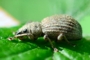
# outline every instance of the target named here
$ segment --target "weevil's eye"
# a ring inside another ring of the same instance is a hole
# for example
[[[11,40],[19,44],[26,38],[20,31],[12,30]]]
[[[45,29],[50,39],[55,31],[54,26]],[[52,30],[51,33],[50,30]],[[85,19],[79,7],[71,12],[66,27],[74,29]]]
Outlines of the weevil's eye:
[[[27,33],[28,33],[28,30],[26,29],[22,31],[18,31],[14,34],[17,35]]]
[[[15,35],[23,34],[22,33],[22,32],[16,32]]]
[[[24,33],[28,33],[28,30],[26,29],[22,32]]]

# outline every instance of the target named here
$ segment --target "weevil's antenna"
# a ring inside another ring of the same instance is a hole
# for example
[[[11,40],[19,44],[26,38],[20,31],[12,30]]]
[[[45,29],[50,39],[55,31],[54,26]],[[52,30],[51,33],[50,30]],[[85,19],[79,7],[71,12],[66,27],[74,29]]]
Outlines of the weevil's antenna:
[[[17,37],[11,37],[7,38],[9,41],[11,41],[15,39]]]
[[[17,35],[16,35],[13,37],[6,38],[9,40],[10,40],[10,41],[15,39],[16,38],[24,36],[28,36],[28,33],[23,34]]]

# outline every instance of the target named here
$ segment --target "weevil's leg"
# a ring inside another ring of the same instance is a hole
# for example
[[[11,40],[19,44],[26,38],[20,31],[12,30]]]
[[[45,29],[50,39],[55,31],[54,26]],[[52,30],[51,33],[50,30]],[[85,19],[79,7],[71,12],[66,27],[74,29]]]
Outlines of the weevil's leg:
[[[29,33],[28,35],[27,33],[28,38],[32,40],[34,40],[34,38],[33,34]]]
[[[62,40],[64,36],[63,37],[63,33],[60,33],[58,37],[57,36],[57,41],[61,41]]]
[[[74,47],[75,47],[75,44],[72,43],[68,41],[68,40],[64,34],[64,38],[66,42]]]
[[[54,47],[53,43],[52,42],[48,36],[46,35],[44,35],[44,39],[49,41],[49,42],[51,46],[54,50],[54,52],[58,52],[58,49]]]
[[[61,41],[63,39],[69,44],[74,46],[75,45],[68,41],[68,40],[64,34],[62,33],[61,32],[57,38],[58,41]]]
[[[66,37],[65,35],[64,37],[65,41],[69,44],[71,44]]]
[[[28,38],[32,40],[37,40],[38,37],[35,37],[33,34],[29,33],[31,34],[27,34]]]
[[[44,35],[44,39],[49,41],[49,43],[50,43],[52,48],[54,48],[54,44],[53,46],[52,42],[47,35]]]
[[[34,36],[31,30],[29,30],[27,34],[28,38],[32,40],[34,40]],[[29,25],[28,27],[30,28]]]
[[[57,38],[58,41],[62,41],[60,40],[65,39],[65,40],[69,45],[70,43],[67,39],[65,35],[62,34],[64,33],[60,33],[58,37]]]

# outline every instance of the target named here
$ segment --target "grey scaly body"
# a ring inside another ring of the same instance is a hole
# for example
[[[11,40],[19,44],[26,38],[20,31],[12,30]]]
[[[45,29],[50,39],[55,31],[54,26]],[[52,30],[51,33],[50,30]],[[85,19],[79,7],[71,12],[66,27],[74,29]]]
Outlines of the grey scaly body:
[[[32,40],[37,40],[38,37],[42,36],[42,31],[41,24],[38,22],[32,22],[28,23],[23,26],[16,32],[15,32],[14,36],[15,34],[14,38],[20,38],[22,41],[24,39],[25,40],[24,36],[25,38],[25,36]],[[13,38],[9,38],[9,40],[13,40]]]
[[[64,34],[68,40],[80,40],[82,37],[82,29],[79,23],[74,19],[70,16],[66,15],[53,15],[55,16],[51,16],[43,19],[41,23],[42,25],[42,29],[43,33],[48,35],[50,38],[51,39],[58,39],[56,38],[60,35],[58,34]]]

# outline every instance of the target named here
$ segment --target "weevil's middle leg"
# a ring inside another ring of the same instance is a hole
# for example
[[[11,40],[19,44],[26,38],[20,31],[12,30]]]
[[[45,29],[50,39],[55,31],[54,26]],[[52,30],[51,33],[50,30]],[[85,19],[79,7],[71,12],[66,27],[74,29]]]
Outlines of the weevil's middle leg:
[[[57,41],[61,41],[62,40],[64,36],[63,33],[60,33],[58,37],[57,36]]]
[[[58,52],[58,49],[55,47],[54,46],[52,42],[48,36],[49,35],[44,35],[44,39],[49,41],[49,42],[51,46],[54,50],[54,52]]]

